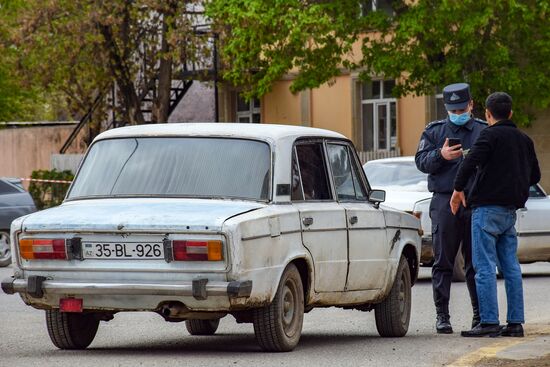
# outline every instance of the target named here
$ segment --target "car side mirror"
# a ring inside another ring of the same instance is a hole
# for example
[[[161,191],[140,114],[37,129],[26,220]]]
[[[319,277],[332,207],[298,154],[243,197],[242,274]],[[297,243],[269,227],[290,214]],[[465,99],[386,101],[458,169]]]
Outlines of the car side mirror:
[[[372,190],[369,194],[368,200],[374,204],[375,208],[378,208],[380,203],[384,202],[386,197],[386,192],[383,190]]]

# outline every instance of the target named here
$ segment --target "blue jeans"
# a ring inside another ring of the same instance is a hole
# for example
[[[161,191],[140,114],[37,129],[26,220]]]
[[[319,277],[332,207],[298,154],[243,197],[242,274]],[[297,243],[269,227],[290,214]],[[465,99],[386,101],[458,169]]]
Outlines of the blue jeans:
[[[472,213],[472,241],[473,263],[476,274],[475,278],[480,310],[481,322],[485,324],[499,324],[496,276],[497,260],[500,265],[499,268],[504,277],[507,302],[507,323],[524,323],[524,309],[521,268],[517,259],[517,237],[515,228],[516,214],[515,209],[498,206],[482,206],[474,209]]]

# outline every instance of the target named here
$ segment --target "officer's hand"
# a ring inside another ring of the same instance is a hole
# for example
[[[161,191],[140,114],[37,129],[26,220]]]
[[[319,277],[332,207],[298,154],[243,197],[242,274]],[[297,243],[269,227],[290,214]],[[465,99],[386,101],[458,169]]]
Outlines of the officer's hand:
[[[451,198],[450,203],[451,211],[455,216],[458,211],[461,204],[465,207],[466,207],[466,201],[465,196],[463,191],[459,192],[455,190]]]
[[[451,147],[449,145],[449,140],[447,137],[442,148],[441,149],[441,153],[442,157],[446,160],[453,160],[458,158],[462,156],[463,152],[461,144],[455,145]]]

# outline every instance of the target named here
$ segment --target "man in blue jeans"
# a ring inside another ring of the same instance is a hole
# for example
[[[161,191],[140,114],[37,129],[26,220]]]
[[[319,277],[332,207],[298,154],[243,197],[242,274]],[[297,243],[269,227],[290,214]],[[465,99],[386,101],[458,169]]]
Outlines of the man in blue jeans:
[[[454,191],[450,203],[453,214],[457,213],[461,205],[472,208],[472,253],[476,286],[480,311],[481,323],[470,330],[460,333],[464,337],[503,336],[523,337],[524,309],[521,269],[517,257],[517,238],[515,228],[516,210],[524,207],[527,200],[530,186],[539,182],[541,174],[532,140],[517,128],[510,119],[512,115],[512,99],[507,93],[497,92],[490,95],[486,101],[486,117],[489,127],[483,130],[461,165],[454,182]],[[507,301],[507,326],[501,329],[499,323],[496,276],[495,271],[497,262],[504,277]],[[466,199],[463,191],[469,179],[475,174],[474,184]]]

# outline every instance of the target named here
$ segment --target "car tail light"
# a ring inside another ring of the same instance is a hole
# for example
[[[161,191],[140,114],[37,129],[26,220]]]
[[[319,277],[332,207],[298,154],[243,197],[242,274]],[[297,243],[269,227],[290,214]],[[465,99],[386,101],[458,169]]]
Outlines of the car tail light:
[[[174,261],[219,261],[223,260],[222,243],[221,241],[198,241],[176,240],[172,243]]]
[[[422,212],[420,212],[416,211],[412,213],[413,215],[419,219],[421,219]]]
[[[67,256],[65,243],[65,239],[23,239],[19,241],[20,254],[22,258],[30,260],[31,259],[67,259]]]

